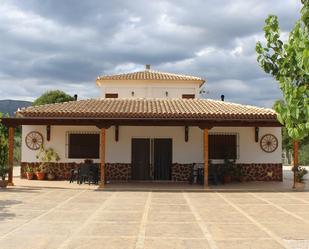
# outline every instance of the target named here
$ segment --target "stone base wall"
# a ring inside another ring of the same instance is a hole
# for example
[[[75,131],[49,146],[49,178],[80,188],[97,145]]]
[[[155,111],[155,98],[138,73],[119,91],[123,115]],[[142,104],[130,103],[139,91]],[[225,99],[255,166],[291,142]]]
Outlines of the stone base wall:
[[[241,167],[242,172],[244,176],[244,180],[247,181],[282,181],[283,179],[283,173],[282,164],[237,164],[237,166]]]
[[[237,164],[237,167],[241,167],[241,170],[244,176],[243,179],[246,181],[282,181],[283,179],[282,164]],[[106,163],[105,167],[105,174],[106,180],[111,181],[126,181],[131,180],[131,164],[127,163]],[[188,182],[191,172],[193,164],[184,164],[174,163],[172,166],[172,181],[179,182]],[[69,179],[71,168],[77,168],[81,163],[76,163],[53,163],[54,172],[57,178],[61,180],[65,180]],[[28,165],[35,170],[39,167],[40,163],[33,163],[21,162],[21,178],[26,178],[25,170]]]
[[[125,163],[108,163],[105,165],[106,175],[106,180],[115,181],[126,181],[131,180],[131,164]]]
[[[172,181],[179,182],[188,182],[192,171],[193,165],[194,164],[184,164],[174,163],[172,166]]]

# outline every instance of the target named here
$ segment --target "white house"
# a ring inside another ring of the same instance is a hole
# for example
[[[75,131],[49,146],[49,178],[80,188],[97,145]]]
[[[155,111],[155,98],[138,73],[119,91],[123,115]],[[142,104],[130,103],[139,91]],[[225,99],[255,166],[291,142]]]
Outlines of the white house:
[[[46,148],[53,148],[60,156],[60,161],[54,164],[59,178],[67,178],[69,170],[88,158],[100,163],[101,175],[101,187],[106,180],[113,181],[119,180],[132,181],[188,181],[194,163],[202,164],[204,168],[205,186],[208,182],[210,161],[213,168],[223,163],[224,158],[236,159],[235,164],[243,171],[246,180],[282,180],[281,145],[281,127],[276,118],[276,113],[271,109],[225,102],[224,100],[199,99],[199,91],[205,80],[198,77],[154,71],[147,65],[144,71],[131,73],[98,77],[96,81],[102,96],[96,99],[81,100],[26,108],[17,112],[16,117],[1,120],[13,131],[13,126],[22,125],[22,176],[26,165],[37,167],[39,162],[35,159],[41,144]]]

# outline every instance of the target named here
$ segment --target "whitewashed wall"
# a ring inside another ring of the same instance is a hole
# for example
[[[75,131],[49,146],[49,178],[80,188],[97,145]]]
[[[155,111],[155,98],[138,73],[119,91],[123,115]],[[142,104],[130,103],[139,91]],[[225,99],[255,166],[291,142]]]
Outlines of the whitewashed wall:
[[[184,163],[203,162],[203,131],[196,127],[190,127],[189,132],[189,142],[184,142],[184,127],[120,127],[119,128],[119,142],[115,141],[114,127],[109,128],[106,133],[106,161],[110,163],[131,163],[131,138],[173,138],[173,162]],[[281,128],[274,128],[270,127],[264,128],[260,128],[260,138],[265,134],[269,133],[273,134],[278,138],[279,146],[275,152],[271,153],[267,153],[261,150],[260,145],[254,141],[254,127],[215,127],[209,132],[222,132],[237,133],[239,138],[239,157],[236,163],[281,163]],[[33,151],[28,149],[25,144],[25,136],[31,131],[39,131],[43,135],[46,149],[50,147],[54,148],[61,158],[60,162],[80,162],[80,159],[70,159],[66,158],[66,134],[70,131],[95,131],[99,132],[99,129],[95,127],[67,126],[51,126],[51,138],[50,142],[46,142],[46,126],[23,126],[22,133],[22,162],[37,162],[36,157],[37,151]]]
[[[200,88],[199,83],[187,81],[172,82],[156,81],[155,83],[152,81],[122,81],[113,81],[111,82],[100,83],[101,93],[101,97],[104,98],[106,93],[117,93],[119,98],[182,98],[182,94],[195,94],[196,97],[198,97]],[[132,97],[132,92],[135,94]],[[166,92],[168,93],[166,97]]]

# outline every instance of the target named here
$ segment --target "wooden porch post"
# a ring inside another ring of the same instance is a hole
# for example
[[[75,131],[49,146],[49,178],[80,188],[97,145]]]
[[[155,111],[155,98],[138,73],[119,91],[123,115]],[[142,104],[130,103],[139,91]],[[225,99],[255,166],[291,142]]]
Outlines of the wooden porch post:
[[[104,188],[105,182],[105,157],[106,139],[106,130],[105,128],[101,128],[101,134],[100,151],[100,186],[98,187],[103,188]]]
[[[208,129],[204,129],[204,150],[203,148],[204,152],[204,187],[207,188],[208,186],[208,162],[209,156],[208,139]]]
[[[8,162],[9,169],[8,176],[8,185],[10,186],[14,186],[13,181],[13,173],[14,155],[14,129],[13,127],[9,127],[9,145]]]

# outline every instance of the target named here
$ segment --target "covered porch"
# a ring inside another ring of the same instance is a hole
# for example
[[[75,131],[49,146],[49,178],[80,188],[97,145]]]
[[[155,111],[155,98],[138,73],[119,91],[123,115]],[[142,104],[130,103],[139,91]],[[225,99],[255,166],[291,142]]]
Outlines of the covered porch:
[[[14,136],[14,128],[20,125],[42,126],[46,127],[44,137],[49,138],[52,136],[52,131],[51,127],[64,126],[70,127],[71,126],[96,127],[99,129],[100,137],[100,156],[99,160],[100,168],[100,188],[106,188],[106,172],[109,166],[106,160],[106,148],[108,144],[106,137],[106,133],[108,129],[113,129],[113,134],[115,142],[119,140],[119,132],[125,127],[163,127],[180,128],[183,132],[179,135],[184,142],[188,142],[190,135],[190,131],[195,127],[201,130],[202,138],[201,138],[203,142],[201,148],[203,155],[204,188],[209,187],[209,131],[214,127],[251,127],[253,135],[256,129],[254,127],[263,127],[278,126],[277,122],[245,121],[217,121],[219,120],[208,121],[192,119],[193,120],[187,119],[176,120],[170,119],[147,119],[143,118],[117,119],[100,119],[96,118],[91,119],[81,118],[50,118],[25,117],[21,118],[6,118],[1,121],[9,128],[9,143],[10,151],[9,155],[10,163],[9,181],[12,186],[13,184],[13,173],[12,169],[13,165],[13,158],[14,140],[12,139]],[[124,188],[132,186],[129,182],[116,187]],[[196,186],[190,187],[190,185],[186,184],[188,189],[200,189],[200,186]],[[161,186],[155,183],[154,187],[159,189],[166,184],[161,182]],[[107,186],[113,188],[118,184],[107,185]],[[172,188],[178,188],[177,184],[174,184]],[[183,183],[180,187],[183,188]],[[145,184],[151,185],[152,183]]]

